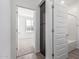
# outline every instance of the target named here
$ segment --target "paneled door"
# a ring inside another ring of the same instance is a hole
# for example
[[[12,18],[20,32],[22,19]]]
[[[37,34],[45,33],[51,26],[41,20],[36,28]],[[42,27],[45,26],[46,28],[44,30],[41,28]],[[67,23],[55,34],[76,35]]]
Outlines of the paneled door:
[[[68,49],[67,45],[66,32],[66,19],[67,21],[66,15],[67,17],[66,12],[66,6],[65,8],[64,4],[60,3],[63,1],[59,0],[55,0],[54,3],[54,59],[67,59],[68,55]]]
[[[78,39],[77,38],[76,35],[77,37],[77,33],[76,20],[77,20],[75,16],[71,14],[68,13],[67,26],[67,33],[68,43],[73,42],[74,42]],[[72,48],[69,47],[71,46],[68,46],[68,50],[69,52],[75,48],[76,48],[76,44],[75,42]]]
[[[40,51],[45,57],[45,2],[43,2],[40,7]]]

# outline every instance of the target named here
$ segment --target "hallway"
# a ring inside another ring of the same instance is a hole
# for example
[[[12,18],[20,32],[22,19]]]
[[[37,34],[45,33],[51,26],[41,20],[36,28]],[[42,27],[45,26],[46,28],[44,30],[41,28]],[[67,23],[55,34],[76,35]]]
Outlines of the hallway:
[[[76,49],[72,51],[69,53],[69,58],[67,59],[79,59],[79,49]]]

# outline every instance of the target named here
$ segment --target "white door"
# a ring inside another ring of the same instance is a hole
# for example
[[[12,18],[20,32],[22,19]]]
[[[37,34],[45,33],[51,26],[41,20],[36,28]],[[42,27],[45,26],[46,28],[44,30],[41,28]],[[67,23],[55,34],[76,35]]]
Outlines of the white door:
[[[52,38],[53,40],[52,33],[53,35],[52,30],[52,4],[50,0],[46,0],[46,59],[52,59],[52,49],[53,51],[52,46],[52,42],[53,44],[52,40],[53,42]]]
[[[76,29],[77,31],[76,26],[76,17],[74,15],[70,14],[68,14],[67,25],[67,36],[68,42],[69,44],[73,42],[76,42],[76,34],[77,33]],[[69,52],[75,48],[76,48],[76,43],[71,47],[69,46],[68,50],[69,48]]]
[[[68,55],[67,53],[68,53],[67,41],[66,36],[66,10],[65,6],[61,4],[61,0],[55,0],[54,3],[54,59],[67,59]]]
[[[74,15],[72,15],[68,14],[67,24],[68,34],[68,40],[71,41],[76,40],[76,19]]]

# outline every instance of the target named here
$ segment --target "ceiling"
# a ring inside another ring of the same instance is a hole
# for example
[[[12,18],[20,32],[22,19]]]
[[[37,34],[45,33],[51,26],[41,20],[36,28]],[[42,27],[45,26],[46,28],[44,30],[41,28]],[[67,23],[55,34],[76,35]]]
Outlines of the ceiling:
[[[17,4],[16,2],[17,6],[19,6],[31,9],[36,9],[36,8],[39,4],[41,1],[42,0],[16,0]]]

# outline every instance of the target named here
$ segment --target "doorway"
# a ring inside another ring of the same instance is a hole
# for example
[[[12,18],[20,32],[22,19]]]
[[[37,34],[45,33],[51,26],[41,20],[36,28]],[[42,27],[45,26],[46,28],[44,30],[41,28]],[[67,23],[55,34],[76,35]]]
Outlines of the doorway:
[[[34,54],[32,53],[34,53],[36,49],[34,48],[36,48],[35,45],[35,11],[33,10],[21,7],[17,7],[18,11],[17,18],[18,16],[17,20],[17,24],[16,22],[17,25],[16,29],[17,27],[17,36],[18,34],[17,40],[17,44],[18,42],[17,47],[17,59],[23,59],[24,58],[24,59],[27,58],[25,59],[31,58],[33,57],[29,57],[29,55],[33,56]],[[23,58],[25,57],[23,56],[27,56],[28,57]]]

